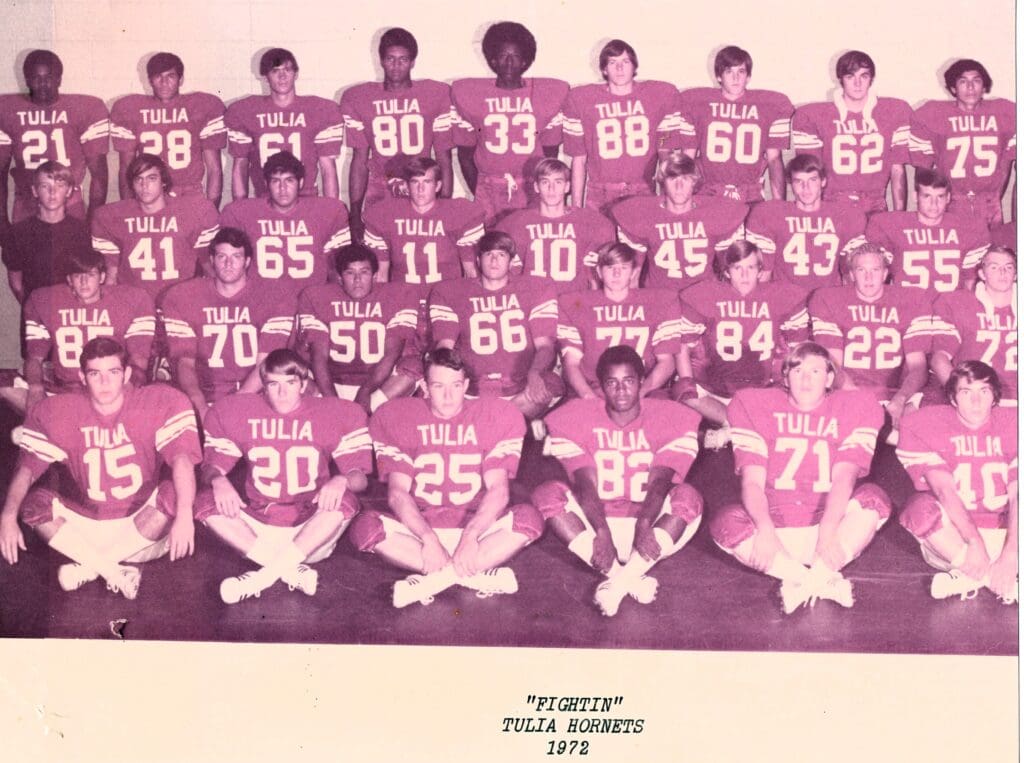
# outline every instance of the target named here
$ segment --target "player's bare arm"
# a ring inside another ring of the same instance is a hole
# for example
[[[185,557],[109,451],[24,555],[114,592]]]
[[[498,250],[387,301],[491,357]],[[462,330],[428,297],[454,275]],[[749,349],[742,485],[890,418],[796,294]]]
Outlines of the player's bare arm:
[[[349,215],[349,223],[353,242],[361,242],[363,238],[364,227],[362,221],[362,212],[368,184],[369,172],[369,147],[354,147],[349,173],[349,180],[348,185],[350,206]]]
[[[15,564],[18,560],[18,552],[27,550],[23,534],[18,524],[17,518],[22,503],[34,481],[29,469],[20,465],[11,480],[3,507],[0,511],[0,553],[9,564]]]
[[[223,191],[223,170],[221,162],[221,153],[220,149],[207,148],[202,150],[202,157],[205,169],[206,189],[206,196],[219,210]]]
[[[509,504],[509,485],[507,473],[502,467],[484,471],[483,478],[485,490],[477,510],[467,524],[452,557],[457,574],[464,577],[476,574],[484,569],[478,557],[480,535],[490,528]]]
[[[650,470],[644,500],[637,515],[633,545],[643,558],[649,561],[657,560],[661,555],[661,548],[653,532],[654,523],[661,511],[663,503],[673,485],[674,470],[664,466],[653,466]]]
[[[336,157],[332,156],[329,157],[325,156],[318,159],[323,195],[328,198],[336,199],[340,197],[340,189],[337,172]]]
[[[891,167],[890,174],[890,191],[892,196],[893,208],[896,211],[903,211],[907,209],[907,179],[905,166],[902,164],[895,164]]]
[[[946,470],[934,469],[925,473],[925,479],[949,518],[953,526],[967,545],[967,554],[965,560],[959,567],[966,575],[976,580],[982,580],[989,570],[990,562],[983,539],[974,523],[971,519],[957,491],[952,473]]]
[[[760,465],[745,465],[741,472],[741,500],[744,508],[750,516],[756,530],[751,555],[751,565],[760,572],[766,571],[774,558],[783,548],[775,531],[775,525],[770,515],[766,489],[767,472],[765,467]]]
[[[924,388],[928,378],[928,367],[926,354],[922,352],[911,352],[905,354],[904,371],[904,377],[899,388],[886,405],[886,409],[892,419],[894,428],[898,429],[900,420],[906,411],[907,401]]]
[[[457,146],[457,155],[460,169],[467,186],[471,192],[475,194],[479,174],[474,159],[475,146]]]
[[[604,505],[599,496],[597,485],[597,474],[594,468],[587,467],[579,469],[573,474],[574,492],[578,497],[580,506],[595,532],[593,556],[589,563],[602,574],[607,574],[616,558],[616,553],[605,513]]]
[[[858,466],[848,462],[840,462],[833,465],[831,473],[831,487],[826,497],[824,511],[819,527],[819,532],[815,552],[815,556],[823,561],[830,569],[838,572],[847,561],[846,555],[839,543],[837,531],[841,520],[846,511],[853,493],[858,474]]]
[[[193,510],[196,493],[195,471],[189,457],[183,453],[175,456],[170,463],[172,482],[175,488],[176,502],[176,513],[169,530],[169,557],[172,562],[193,554],[195,545]]]
[[[1008,497],[1007,522],[1006,536],[1000,554],[990,567],[989,576],[989,588],[999,597],[1012,597],[1017,581],[1018,569],[1018,498],[1017,481],[1013,481],[1007,487]]]
[[[587,173],[586,169],[587,165],[587,158],[584,154],[580,156],[573,156],[571,162],[571,198],[573,207],[582,208],[583,204]]]
[[[236,200],[248,198],[249,159],[246,157],[235,157],[232,166],[232,200]]]
[[[200,484],[208,485],[213,491],[217,511],[230,518],[236,518],[244,505],[244,502],[224,472],[212,465],[205,464],[201,467]]]
[[[108,173],[108,165],[105,153],[86,160],[90,178],[89,189],[88,214],[90,219],[95,210],[106,203],[109,182]]]
[[[405,339],[392,335],[386,336],[383,356],[372,368],[367,379],[359,388],[354,397],[354,402],[362,406],[369,414],[372,394],[380,389],[391,376],[397,363],[401,356],[405,346]]]
[[[427,574],[442,569],[450,562],[450,558],[434,531],[425,520],[418,508],[412,495],[413,479],[409,475],[393,472],[388,477],[388,505],[402,523],[419,538],[422,544],[422,573]]]

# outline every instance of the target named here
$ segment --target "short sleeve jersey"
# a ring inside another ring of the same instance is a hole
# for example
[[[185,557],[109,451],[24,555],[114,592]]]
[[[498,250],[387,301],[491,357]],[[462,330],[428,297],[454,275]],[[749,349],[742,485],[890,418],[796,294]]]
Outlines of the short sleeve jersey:
[[[157,383],[138,388],[126,384],[123,404],[117,413],[105,416],[94,409],[90,397],[80,392],[66,393],[43,399],[30,410],[24,426],[19,464],[28,469],[34,481],[53,463],[66,463],[82,497],[80,506],[89,518],[104,520],[127,516],[140,507],[157,487],[161,463],[169,463],[180,456],[186,457],[191,464],[198,464],[202,458],[195,414],[187,397],[172,387]]]
[[[661,197],[638,196],[624,200],[613,207],[611,213],[618,227],[618,239],[640,252],[647,263],[646,287],[681,289],[698,281],[713,277],[712,265],[715,255],[743,236],[747,205],[731,200],[698,197],[694,199],[694,208],[684,214],[675,214],[663,208]]]
[[[751,293],[743,297],[730,284],[720,281],[710,281],[693,285],[680,293],[682,341],[697,349],[702,361],[694,370],[695,378],[715,394],[729,397],[744,387],[763,387],[772,381],[773,365],[791,345],[807,338],[809,326],[805,291],[790,284],[757,284]]]
[[[197,273],[197,266],[207,255],[208,246],[218,231],[218,214],[214,205],[202,196],[192,195],[183,197],[166,197],[165,208],[153,214],[144,214],[136,200],[128,199],[100,207],[92,217],[92,247],[106,258],[108,267],[118,267],[118,282],[138,286],[146,290],[155,299],[170,285],[192,278]]]
[[[290,106],[277,107],[269,96],[255,95],[244,98],[229,105],[225,113],[229,152],[232,157],[250,159],[250,177],[257,197],[265,194],[266,190],[261,169],[269,157],[281,151],[288,151],[303,163],[306,181],[303,188],[303,195],[317,195],[318,159],[336,157],[340,154],[344,136],[344,125],[341,111],[334,101],[311,95],[297,95]]]
[[[299,328],[304,342],[323,350],[327,354],[330,377],[334,383],[360,386],[366,382],[372,370],[383,357],[387,342],[397,340],[407,342],[415,336],[418,326],[418,296],[404,284],[374,284],[371,292],[361,299],[352,298],[336,282],[306,288],[300,295],[298,305]]]
[[[840,89],[833,101],[808,104],[796,109],[792,122],[792,147],[798,153],[807,153],[820,157],[828,173],[828,182],[824,190],[825,200],[845,199],[852,195],[884,196],[890,177],[892,167],[910,163],[908,147],[911,110],[908,103],[900,99],[870,96],[862,112],[852,112],[846,107]]]
[[[454,140],[457,146],[475,147],[474,162],[480,174],[501,176],[507,173],[519,179],[525,178],[527,162],[543,155],[543,148],[557,146],[562,142],[562,121],[561,108],[569,89],[565,81],[547,78],[523,78],[523,87],[512,90],[498,88],[493,79],[474,78],[455,81],[452,86]]]
[[[413,480],[412,496],[421,510],[441,507],[475,509],[485,491],[483,475],[491,469],[502,469],[511,481],[518,469],[525,429],[523,415],[510,403],[499,398],[467,399],[458,415],[448,419],[440,419],[433,414],[426,399],[419,398],[400,398],[384,403],[370,419],[370,432],[375,450],[379,479],[386,483],[391,473],[406,474]]]
[[[533,359],[536,339],[547,337],[554,343],[558,321],[558,303],[553,289],[543,280],[514,275],[505,287],[492,291],[485,289],[477,278],[466,278],[440,283],[432,290],[429,301],[429,314],[434,342],[450,340],[471,366],[471,394],[493,394],[504,396],[517,394],[525,388],[527,372]]]
[[[804,212],[793,202],[771,200],[755,205],[746,223],[746,238],[758,246],[764,256],[764,267],[772,271],[774,280],[787,281],[807,290],[840,284],[839,259],[865,242],[866,218],[862,211],[845,204],[823,201],[818,212]]]
[[[929,226],[919,222],[916,212],[907,211],[877,213],[869,220],[865,234],[868,241],[881,245],[892,257],[891,265],[892,283],[902,287],[913,287],[927,290],[932,294],[950,292],[960,288],[962,280],[972,272],[986,252],[989,245],[989,236],[985,223],[966,216],[947,212],[938,225]]]
[[[208,401],[212,402],[234,392],[256,366],[259,354],[285,347],[292,333],[295,313],[295,301],[291,294],[251,281],[238,293],[228,298],[218,293],[212,278],[199,277],[171,287],[162,300],[163,321],[166,330],[169,354],[172,359],[191,358],[195,360],[201,390]]]
[[[110,129],[113,148],[120,153],[133,153],[138,150],[158,156],[166,163],[172,179],[174,191],[178,195],[202,191],[202,183],[205,173],[203,150],[224,150],[227,140],[227,132],[224,123],[224,105],[220,98],[208,93],[197,92],[180,95],[166,103],[152,96],[137,94],[126,96],[115,102],[111,110]]]
[[[1012,249],[1016,251],[1018,249],[1017,240],[1016,221],[1010,221],[1008,222],[1000,223],[990,227],[990,232],[991,242],[993,246],[1000,246]]]
[[[514,211],[500,220],[495,227],[513,238],[517,253],[512,265],[513,272],[544,279],[550,282],[558,293],[590,288],[590,276],[597,261],[597,248],[615,239],[614,227],[605,216],[589,208],[567,208],[564,215],[558,218],[543,217],[537,207]]]
[[[81,350],[87,342],[99,336],[111,337],[126,346],[130,356],[144,367],[149,357],[155,330],[155,312],[152,298],[144,290],[126,285],[102,286],[99,300],[89,305],[82,304],[65,283],[34,290],[25,307],[25,331],[28,356],[42,361],[49,359],[53,364],[55,389],[78,388]]]
[[[856,390],[830,392],[815,410],[806,412],[797,409],[781,387],[739,390],[729,405],[728,412],[737,475],[747,466],[763,466],[766,470],[766,493],[773,522],[778,527],[815,525],[820,521],[832,483],[832,468],[839,463],[850,463],[857,467],[859,478],[867,475],[874,454],[878,433],[883,423],[883,412],[875,397],[868,392]]]
[[[563,107],[564,150],[569,157],[586,156],[588,183],[651,183],[658,150],[679,147],[679,111],[674,87],[666,82],[649,80],[633,82],[633,92],[627,95],[612,95],[606,84],[591,84],[574,87],[569,92]]]
[[[602,501],[627,501],[639,503],[645,499],[650,470],[654,467],[663,467],[673,470],[673,483],[682,483],[697,455],[697,429],[701,416],[694,411],[671,401],[647,398],[640,400],[640,415],[624,427],[615,424],[608,417],[603,398],[573,400],[545,416],[550,452],[563,466],[570,476],[582,468],[596,469],[598,496]]]

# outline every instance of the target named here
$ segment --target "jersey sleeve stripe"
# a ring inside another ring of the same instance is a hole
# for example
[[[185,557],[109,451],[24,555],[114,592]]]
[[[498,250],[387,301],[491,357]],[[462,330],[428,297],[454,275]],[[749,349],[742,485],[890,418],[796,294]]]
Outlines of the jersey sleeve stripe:
[[[346,455],[357,454],[361,452],[367,452],[371,450],[372,444],[367,427],[361,427],[342,436],[342,437],[332,453],[332,458],[337,459]]]
[[[65,451],[47,438],[45,434],[28,428],[23,428],[19,444],[22,449],[45,463],[52,463],[65,461],[68,457]]]
[[[79,140],[83,144],[90,141],[104,139],[110,135],[110,123],[108,119],[103,119],[95,122],[88,126],[82,133]]]
[[[212,118],[201,130],[199,134],[200,140],[206,140],[214,136],[222,134],[226,132],[226,127],[222,116]]]
[[[344,125],[346,130],[353,130],[357,132],[361,132],[365,130],[365,123],[348,114],[344,114]]]
[[[910,137],[910,124],[898,125],[893,132],[891,142],[894,147],[908,146]]]
[[[217,453],[233,459],[241,458],[242,452],[234,442],[228,438],[213,436],[208,431],[205,435],[204,447]]]
[[[761,457],[767,460],[768,456],[767,444],[763,437],[755,431],[750,429],[733,427],[730,429],[732,442],[735,448]]]
[[[667,452],[673,452],[691,456],[695,458],[698,451],[698,441],[696,432],[690,431],[681,436],[667,443],[659,449],[658,453]]]
[[[962,268],[966,270],[976,268],[988,250],[988,245],[983,245],[967,252],[964,256]]]
[[[111,121],[110,128],[110,136],[115,139],[137,141],[137,136],[128,127],[116,124]]]
[[[343,140],[344,134],[344,126],[341,122],[329,126],[323,129],[316,134],[314,138],[314,144],[324,144]]]
[[[125,339],[141,336],[152,336],[155,334],[156,324],[155,316],[141,316],[133,319],[126,330],[125,335]]]
[[[820,137],[814,134],[801,131],[794,129],[791,135],[792,148],[796,151],[822,149],[824,144]]]
[[[483,237],[485,231],[483,224],[478,224],[465,232],[457,241],[457,245],[461,247],[473,245]]]
[[[449,322],[457,324],[459,321],[457,313],[451,308],[445,305],[433,302],[430,306],[430,318],[431,322]]]
[[[373,446],[378,458],[391,460],[397,463],[405,464],[412,469],[413,463],[411,458],[397,447],[380,441],[374,440]]]
[[[930,156],[934,154],[934,150],[931,141],[920,137],[911,132],[908,135],[908,147],[911,152]]]
[[[553,298],[537,304],[532,309],[529,316],[530,320],[547,319],[557,320],[558,314],[558,310],[557,301]]]
[[[351,244],[351,232],[349,226],[337,231],[336,231],[324,246],[324,252],[326,253],[338,248]]]
[[[25,324],[25,333],[27,341],[47,341],[51,338],[51,334],[43,323],[26,319]]]
[[[192,432],[198,434],[198,430],[194,413],[190,410],[178,414],[172,417],[162,426],[157,429],[156,436],[156,446],[158,450],[162,450],[168,445],[186,432]]]
[[[300,329],[304,331],[318,331],[328,333],[328,328],[326,324],[315,316],[311,314],[303,313],[298,316]]]
[[[164,315],[163,320],[165,330],[169,338],[191,339],[197,337],[189,322]]]
[[[120,254],[120,248],[112,241],[95,236],[92,236],[92,248],[96,251],[105,256],[116,256]]]
[[[289,336],[292,332],[295,322],[293,317],[289,316],[276,316],[267,319],[262,328],[261,331],[265,333]]]
[[[547,454],[561,460],[566,459],[577,458],[586,454],[584,450],[577,444],[573,441],[565,438],[554,436],[548,436]]]
[[[418,322],[418,316],[416,310],[410,308],[397,311],[387,325],[388,328],[405,327],[415,329]]]
[[[576,138],[580,138],[583,137],[583,128],[581,120],[573,117],[563,116],[563,130],[566,135]]]
[[[773,138],[789,138],[791,129],[791,123],[790,118],[786,117],[775,120],[771,125],[769,129],[769,136]]]
[[[782,322],[780,327],[782,331],[797,331],[808,327],[809,323],[809,315],[805,306],[787,320]]]
[[[521,453],[522,447],[522,438],[508,438],[498,442],[486,456],[485,460],[506,458],[508,456],[514,456],[518,457]]]
[[[201,231],[195,243],[195,248],[207,248],[219,230],[219,225],[215,225]]]
[[[559,323],[557,327],[557,337],[560,342],[568,342],[577,345],[582,345],[582,339],[578,328],[572,325]]]
[[[745,233],[746,240],[755,245],[764,253],[771,254],[776,251],[775,242],[769,237],[760,233],[753,231],[748,228]]]
[[[648,248],[642,243],[631,239],[625,229],[620,226],[617,228],[618,240],[639,252],[644,253],[648,251]]]
[[[815,316],[812,321],[813,325],[813,332],[815,336],[825,336],[842,338],[844,335],[837,323],[825,320]]]
[[[248,145],[253,143],[253,138],[241,131],[231,130],[229,127],[228,132],[228,137],[230,142],[241,145]]]
[[[900,462],[905,468],[918,467],[933,467],[946,465],[940,455],[931,451],[913,451],[905,449],[897,448],[896,454]]]

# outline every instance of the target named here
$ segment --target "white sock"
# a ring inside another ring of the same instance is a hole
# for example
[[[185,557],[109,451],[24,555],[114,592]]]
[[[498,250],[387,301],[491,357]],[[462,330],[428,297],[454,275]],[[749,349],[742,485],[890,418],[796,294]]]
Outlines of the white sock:
[[[568,543],[568,549],[573,553],[584,561],[589,566],[593,555],[594,542],[596,538],[596,534],[593,530],[585,529]]]
[[[654,527],[653,533],[658,543],[660,550],[658,557],[653,560],[648,560],[634,550],[628,560],[623,566],[622,574],[632,579],[637,579],[648,572],[658,561],[672,554],[676,550],[675,543],[668,532],[659,527]]]
[[[436,595],[446,590],[457,583],[459,579],[455,571],[454,565],[448,564],[443,568],[434,572],[420,576],[419,588],[424,594],[432,596]]]
[[[271,585],[293,570],[306,558],[306,553],[292,542],[288,542],[280,547],[277,552],[256,574],[265,588]]]
[[[765,572],[769,575],[784,581],[788,581],[802,583],[806,581],[809,575],[809,570],[805,565],[794,559],[786,551],[780,551],[775,556]]]
[[[69,522],[65,521],[48,542],[49,546],[73,561],[83,565],[86,569],[97,573],[107,580],[117,577],[120,573],[121,567],[116,561],[109,558],[93,545],[87,537],[80,532]]]

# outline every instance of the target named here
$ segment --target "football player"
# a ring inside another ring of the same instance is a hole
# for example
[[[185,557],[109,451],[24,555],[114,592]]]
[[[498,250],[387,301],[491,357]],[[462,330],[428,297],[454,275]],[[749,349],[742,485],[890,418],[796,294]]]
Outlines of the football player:
[[[582,207],[584,202],[592,209],[601,211],[617,199],[627,196],[652,193],[656,159],[669,149],[679,147],[679,114],[675,88],[668,83],[654,80],[637,81],[638,57],[632,46],[616,38],[603,46],[599,55],[599,68],[605,83],[576,86],[570,90],[563,107],[564,150],[571,157],[572,175],[571,191],[573,207]]]
[[[952,210],[976,218],[990,225],[1002,222],[1001,196],[1007,185],[1015,159],[1016,143],[1016,109],[1013,102],[1002,98],[985,98],[992,88],[992,78],[981,63],[970,59],[959,59],[944,71],[945,86],[954,101],[929,100],[913,112],[909,140],[910,157],[916,167],[934,167],[952,181]]]
[[[558,293],[592,288],[594,284],[594,267],[597,257],[596,251],[603,244],[614,239],[614,228],[606,217],[590,208],[567,207],[566,197],[570,190],[571,169],[558,159],[544,158],[537,162],[533,175],[533,186],[538,202],[536,206],[512,212],[500,220],[494,227],[510,236],[515,244],[517,254],[513,262],[513,272],[549,280]]]
[[[890,501],[880,487],[860,481],[869,471],[883,414],[873,395],[862,391],[831,391],[836,373],[827,349],[808,341],[792,348],[782,366],[782,387],[739,390],[728,408],[736,470],[741,479],[742,503],[725,507],[711,520],[711,536],[718,546],[745,565],[782,581],[781,594],[785,614],[823,597],[848,608],[854,604],[852,585],[840,571],[862,552],[891,513]]]
[[[950,179],[934,169],[917,169],[914,180],[916,211],[886,212],[875,214],[869,220],[865,235],[868,241],[881,245],[891,255],[892,281],[896,286],[926,289],[931,296],[973,286],[976,267],[991,241],[986,226],[977,217],[948,211],[951,189]]]
[[[202,194],[219,208],[223,186],[221,151],[226,147],[227,133],[224,122],[224,104],[217,96],[202,92],[182,94],[180,90],[184,76],[184,64],[176,54],[159,51],[146,62],[146,75],[152,90],[152,96],[140,94],[127,95],[116,101],[111,109],[110,126],[112,143],[120,158],[118,181],[121,199],[129,199],[132,193],[126,170],[136,153],[146,153],[160,157],[168,167],[176,195]]]
[[[414,36],[402,27],[387,29],[381,37],[378,49],[384,80],[352,86],[343,93],[341,101],[347,147],[354,149],[349,175],[349,199],[354,240],[362,241],[362,213],[373,204],[392,194],[388,186],[401,181],[400,169],[408,158],[433,155],[439,165],[443,197],[451,197],[453,184],[451,156],[452,140],[451,94],[448,84],[428,79],[412,80],[411,73],[418,57],[418,45]]]
[[[520,23],[503,21],[491,25],[484,35],[481,45],[485,61],[496,76],[495,80],[480,78],[455,80],[452,87],[454,139],[463,176],[475,199],[484,205],[489,225],[508,210],[526,208],[528,201],[527,178],[532,175],[533,167],[542,157],[557,158],[562,136],[561,108],[569,89],[563,80],[523,76],[535,60],[537,48],[533,34]]]
[[[242,199],[249,195],[249,182],[251,178],[256,198],[266,194],[265,178],[261,170],[272,155],[287,150],[302,163],[309,182],[301,189],[304,195],[316,196],[318,192],[316,180],[319,172],[322,195],[334,199],[340,197],[336,165],[344,137],[344,122],[338,105],[327,99],[310,95],[300,96],[295,92],[299,68],[293,53],[283,48],[271,48],[260,57],[259,74],[267,79],[269,95],[253,95],[234,102],[227,109],[225,115],[229,153],[233,157],[232,176],[232,200]]]
[[[477,277],[443,282],[435,286],[429,298],[429,313],[433,340],[438,348],[455,348],[465,358],[470,382],[468,393],[474,396],[498,396],[510,401],[530,420],[542,415],[564,391],[562,379],[553,370],[556,356],[555,343],[558,321],[558,305],[554,289],[542,279],[510,275],[511,264],[516,252],[513,240],[501,231],[490,231],[477,244]]]
[[[697,281],[713,277],[712,261],[715,255],[743,236],[747,206],[732,200],[695,196],[701,182],[694,159],[678,151],[659,161],[656,175],[661,191],[660,197],[640,196],[622,201],[612,208],[611,214],[618,227],[618,238],[641,253],[641,268],[646,267],[643,283],[645,287],[683,288]]]
[[[80,192],[67,198],[69,215],[84,219],[87,213],[82,194],[87,171],[89,176],[88,211],[90,215],[106,201],[108,182],[107,160],[109,125],[107,108],[98,97],[59,93],[64,66],[59,57],[50,50],[32,50],[24,60],[23,69],[28,95],[17,94],[0,96],[0,232],[6,233],[9,219],[13,224],[36,213],[36,199],[32,191],[34,170],[48,160],[70,167],[74,188]],[[8,218],[8,175],[13,157],[13,176],[15,193],[12,216]]]
[[[221,215],[221,224],[243,230],[253,244],[255,261],[252,277],[261,281],[273,283],[296,298],[303,288],[328,282],[332,268],[330,253],[351,241],[348,212],[343,202],[334,197],[303,196],[306,169],[296,156],[284,151],[269,156],[262,168],[267,192],[264,197],[238,200],[226,206]]]
[[[201,479],[204,488],[197,497],[195,517],[233,548],[260,567],[256,570],[222,580],[219,591],[226,604],[257,596],[279,580],[311,596],[317,591],[318,573],[308,565],[327,559],[360,506],[353,494],[366,488],[372,450],[364,411],[352,402],[304,395],[311,376],[307,364],[290,349],[276,349],[258,366],[264,393],[231,395],[215,403],[204,420],[205,448]],[[247,474],[244,500],[226,476],[241,457],[245,459]]]
[[[482,597],[515,592],[519,586],[512,568],[501,566],[543,533],[543,519],[534,507],[525,503],[509,506],[509,484],[518,468],[525,428],[524,418],[511,403],[497,398],[467,399],[466,392],[470,383],[465,364],[456,351],[442,347],[427,354],[424,360],[427,397],[393,400],[382,406],[371,418],[370,425],[380,479],[388,485],[388,513],[365,510],[357,518],[348,537],[359,550],[378,554],[390,563],[414,573],[394,584],[393,605],[400,608],[417,601],[428,605],[437,594],[456,584],[473,589]]]
[[[1017,411],[999,405],[1001,389],[998,374],[988,365],[975,359],[959,363],[946,380],[945,391],[950,405],[928,406],[906,417],[897,454],[919,491],[910,497],[900,515],[900,524],[918,540],[926,563],[942,571],[933,576],[930,591],[936,600],[960,594],[961,599],[972,598],[982,586],[989,589],[1007,605],[1018,600],[1018,444]]]
[[[243,231],[226,227],[220,229],[210,244],[208,254],[212,276],[191,279],[168,289],[161,302],[163,323],[167,334],[168,352],[178,386],[187,394],[203,421],[209,405],[224,397],[237,392],[256,392],[261,388],[260,366],[272,350],[286,346],[293,332],[296,303],[292,293],[259,283],[248,277],[253,254],[252,245]]]
[[[763,176],[767,167],[772,199],[785,199],[785,179],[781,154],[790,144],[790,123],[793,107],[788,97],[775,91],[747,89],[753,66],[750,53],[730,44],[717,52],[714,62],[714,73],[720,88],[695,88],[682,91],[679,99],[681,135],[684,149],[692,157],[699,155],[699,167],[704,180],[702,194],[727,197],[748,203],[763,200]]]
[[[819,158],[809,154],[799,154],[787,164],[786,177],[796,197],[793,202],[776,199],[755,204],[746,222],[746,237],[757,245],[766,259],[765,269],[770,272],[772,280],[787,281],[809,291],[821,287],[839,285],[841,279],[838,263],[848,252],[865,242],[864,235],[866,220],[863,212],[844,202],[827,202],[822,200],[822,193],[828,182],[825,169]]]
[[[82,391],[45,398],[30,411],[19,442],[21,452],[0,516],[0,554],[11,565],[26,548],[18,516],[51,547],[72,561],[59,567],[56,579],[63,590],[72,591],[101,576],[109,589],[134,600],[142,574],[135,564],[155,559],[169,552],[172,561],[191,555],[194,548],[193,504],[195,496],[194,466],[202,460],[195,416],[185,395],[161,383],[137,388],[130,383],[132,373],[124,348],[111,337],[97,337],[86,344],[80,356]],[[80,497],[75,499],[45,488],[29,489],[52,463],[66,462]],[[162,464],[170,467],[170,480],[159,479]]]
[[[569,480],[544,482],[534,490],[533,501],[557,535],[573,553],[606,578],[597,587],[594,599],[602,614],[614,617],[627,594],[644,605],[654,600],[658,586],[657,579],[647,574],[654,565],[679,551],[694,537],[702,516],[703,500],[695,488],[683,482],[697,453],[697,414],[671,401],[641,397],[640,388],[645,374],[643,360],[628,346],[614,346],[605,350],[598,359],[597,372],[604,399],[573,400],[547,416],[548,451],[562,463]]]
[[[886,188],[890,189],[894,210],[906,210],[907,188],[905,164],[910,162],[908,147],[911,111],[909,104],[901,99],[877,96],[873,89],[876,73],[875,65],[869,54],[853,49],[838,58],[835,68],[836,78],[840,86],[834,93],[832,101],[808,104],[797,108],[792,118],[792,147],[798,154],[809,153],[818,157],[828,173],[829,181],[824,193],[825,201],[839,201],[850,204],[867,214],[886,210]]]
[[[374,279],[379,266],[376,254],[361,244],[350,244],[335,251],[335,266],[339,277],[337,282],[307,287],[299,296],[298,317],[303,343],[310,347],[312,368],[317,388],[324,397],[339,397],[357,402],[368,414],[390,399],[405,396],[412,392],[415,378],[396,371],[396,366],[406,346],[417,335],[419,298],[406,284],[379,284]]]

